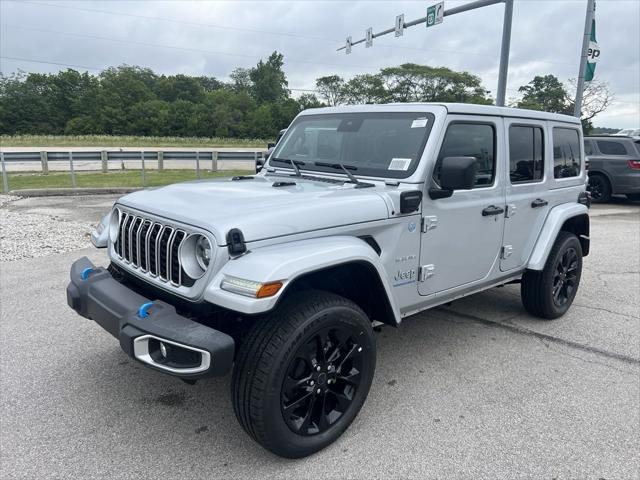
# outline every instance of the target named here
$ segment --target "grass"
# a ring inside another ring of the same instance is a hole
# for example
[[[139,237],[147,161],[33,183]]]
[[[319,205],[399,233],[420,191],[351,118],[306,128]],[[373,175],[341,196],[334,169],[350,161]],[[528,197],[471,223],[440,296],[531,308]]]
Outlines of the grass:
[[[81,172],[76,172],[76,184],[77,188],[134,187],[142,187],[142,171],[118,171],[109,173]],[[10,191],[25,189],[54,188],[72,188],[70,173],[52,173],[45,175],[38,173],[9,173],[7,177]],[[161,172],[151,171],[146,171],[146,186],[159,186],[196,179],[196,174],[194,170],[165,170]],[[252,174],[254,172],[244,171],[231,171],[211,172],[201,169],[201,178],[216,178]]]
[[[0,135],[0,146],[5,147],[79,147],[201,147],[205,148],[228,147],[266,148],[267,143],[271,140],[255,139],[223,138],[215,137],[211,138],[203,137],[155,137],[133,136],[91,135],[72,136],[62,135]]]

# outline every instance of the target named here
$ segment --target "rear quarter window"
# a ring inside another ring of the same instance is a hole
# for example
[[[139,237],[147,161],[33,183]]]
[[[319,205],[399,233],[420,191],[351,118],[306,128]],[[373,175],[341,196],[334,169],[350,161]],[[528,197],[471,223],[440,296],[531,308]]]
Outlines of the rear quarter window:
[[[572,128],[556,127],[553,130],[554,178],[564,178],[577,176],[580,174],[581,164],[580,139],[578,130]]]
[[[597,142],[598,148],[603,155],[618,155],[622,156],[627,155],[627,150],[622,142],[605,140],[598,140]]]

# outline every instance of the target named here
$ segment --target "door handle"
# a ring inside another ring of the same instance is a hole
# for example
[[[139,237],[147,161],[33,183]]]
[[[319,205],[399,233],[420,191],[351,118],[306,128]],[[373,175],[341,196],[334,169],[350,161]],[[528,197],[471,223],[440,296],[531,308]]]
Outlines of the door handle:
[[[547,201],[543,199],[539,198],[533,201],[532,200],[531,207],[534,208],[539,208],[548,205],[548,201]]]
[[[482,214],[483,216],[487,216],[498,215],[504,213],[504,208],[493,205],[487,207],[482,210]]]

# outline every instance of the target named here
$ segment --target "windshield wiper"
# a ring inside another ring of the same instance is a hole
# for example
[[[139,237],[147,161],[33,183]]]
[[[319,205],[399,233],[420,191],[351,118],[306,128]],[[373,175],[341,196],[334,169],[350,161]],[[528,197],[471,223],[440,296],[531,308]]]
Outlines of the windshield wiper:
[[[302,176],[298,166],[304,166],[305,162],[297,160],[280,158],[272,158],[268,161],[275,161],[279,162],[288,163],[291,165],[295,172],[296,176],[300,177]]]
[[[317,166],[332,168],[338,170],[342,170],[347,175],[349,179],[352,183],[356,184],[356,188],[361,188],[372,187],[376,185],[370,183],[362,182],[355,177],[349,170],[357,170],[357,167],[352,165],[345,165],[341,163],[313,162]]]

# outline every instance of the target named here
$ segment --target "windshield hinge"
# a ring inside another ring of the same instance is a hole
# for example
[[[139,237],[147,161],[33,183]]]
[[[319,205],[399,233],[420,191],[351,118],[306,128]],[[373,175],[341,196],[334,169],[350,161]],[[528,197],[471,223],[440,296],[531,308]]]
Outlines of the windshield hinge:
[[[436,228],[438,224],[438,220],[437,216],[426,216],[422,218],[422,226],[421,230],[424,234],[425,233]]]

